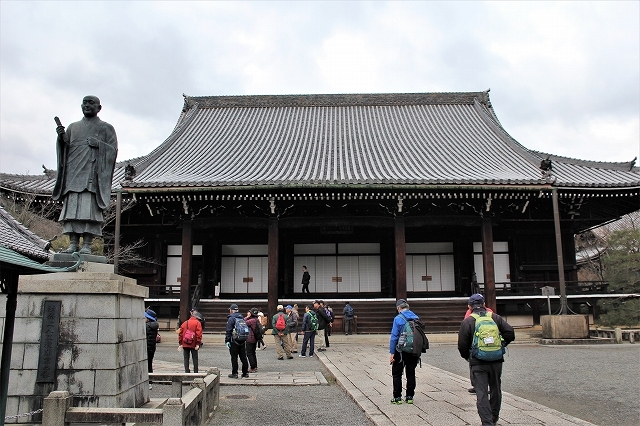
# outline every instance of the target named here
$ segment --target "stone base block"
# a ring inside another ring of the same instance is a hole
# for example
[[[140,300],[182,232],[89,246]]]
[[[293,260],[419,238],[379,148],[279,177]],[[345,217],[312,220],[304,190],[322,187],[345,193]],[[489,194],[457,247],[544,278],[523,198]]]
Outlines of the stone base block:
[[[542,333],[542,339],[588,339],[589,337],[588,320],[586,315],[549,315],[541,317]]]

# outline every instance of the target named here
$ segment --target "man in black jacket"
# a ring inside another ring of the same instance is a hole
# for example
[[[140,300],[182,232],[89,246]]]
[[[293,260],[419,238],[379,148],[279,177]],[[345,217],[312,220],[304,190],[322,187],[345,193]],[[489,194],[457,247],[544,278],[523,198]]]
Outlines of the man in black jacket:
[[[498,421],[501,405],[501,381],[502,367],[504,360],[502,356],[494,361],[486,361],[477,358],[471,354],[472,345],[476,327],[476,319],[474,314],[482,316],[490,315],[497,326],[505,346],[515,340],[514,328],[498,315],[494,313],[487,313],[483,295],[475,294],[469,298],[468,305],[473,314],[462,321],[458,336],[458,349],[461,357],[469,361],[473,384],[477,398],[477,409],[483,426],[494,426]]]
[[[313,305],[314,307],[313,309],[316,314],[318,320],[318,324],[317,337],[316,341],[319,341],[317,351],[325,351],[326,349],[325,345],[330,346],[326,343],[328,340],[325,336],[326,330],[330,325],[331,319],[327,316],[326,311],[324,307],[324,302],[320,300],[315,300]]]

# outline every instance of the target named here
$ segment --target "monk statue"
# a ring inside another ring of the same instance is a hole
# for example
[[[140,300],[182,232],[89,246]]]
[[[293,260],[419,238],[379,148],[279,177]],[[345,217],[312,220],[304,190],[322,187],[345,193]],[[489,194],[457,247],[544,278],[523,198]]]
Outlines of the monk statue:
[[[57,177],[52,196],[53,200],[63,200],[63,206],[59,219],[63,226],[63,233],[69,235],[70,245],[63,253],[91,254],[91,245],[96,236],[102,236],[103,212],[110,203],[111,187],[117,152],[117,138],[113,127],[96,116],[101,109],[100,100],[94,96],[84,96],[81,106],[84,116],[80,121],[71,123],[66,131],[56,116],[55,118],[57,125]],[[83,239],[81,249],[79,245],[81,235]]]

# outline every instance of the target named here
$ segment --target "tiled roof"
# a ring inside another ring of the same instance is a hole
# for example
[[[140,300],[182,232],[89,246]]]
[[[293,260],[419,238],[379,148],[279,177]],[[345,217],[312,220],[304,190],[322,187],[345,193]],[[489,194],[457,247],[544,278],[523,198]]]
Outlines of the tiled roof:
[[[346,188],[408,186],[468,185],[547,186],[593,188],[627,188],[640,186],[640,169],[633,163],[594,162],[556,156],[529,150],[510,137],[495,115],[487,92],[462,93],[300,95],[187,97],[176,127],[165,141],[148,155],[130,160],[138,172],[134,180],[123,182],[126,161],[117,163],[112,188],[142,189],[237,188]],[[54,178],[0,174],[0,187],[11,190],[51,194]],[[544,176],[539,164],[548,157],[552,164],[551,176]]]
[[[36,235],[15,219],[4,209],[0,206],[0,245],[33,259],[37,259],[48,260],[49,256],[48,248],[50,244]]]
[[[185,105],[179,122],[171,136],[141,162],[136,179],[123,185],[128,188],[225,187],[341,187],[415,185],[546,185],[548,181],[538,166],[547,155],[528,150],[508,135],[495,116],[487,92],[468,93],[254,96],[185,97]],[[593,163],[552,156],[554,185],[559,186],[598,187],[626,187],[640,184],[640,170],[625,163]]]

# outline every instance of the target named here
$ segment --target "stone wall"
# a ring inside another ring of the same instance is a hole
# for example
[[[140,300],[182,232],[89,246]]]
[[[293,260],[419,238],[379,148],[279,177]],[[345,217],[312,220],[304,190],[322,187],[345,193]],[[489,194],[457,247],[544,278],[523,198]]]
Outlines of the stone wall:
[[[99,264],[84,264],[80,272],[56,273],[20,277],[16,313],[6,416],[31,412],[42,407],[43,399],[53,391],[68,391],[73,397],[73,406],[98,407],[139,407],[149,401],[144,304],[144,299],[148,294],[148,288],[137,285],[134,280],[113,273],[113,265]],[[39,384],[36,380],[38,370],[44,301],[61,301],[61,307],[56,358],[55,382]],[[4,326],[6,296],[0,297],[0,320]],[[30,421],[41,421],[41,415],[34,415]]]

